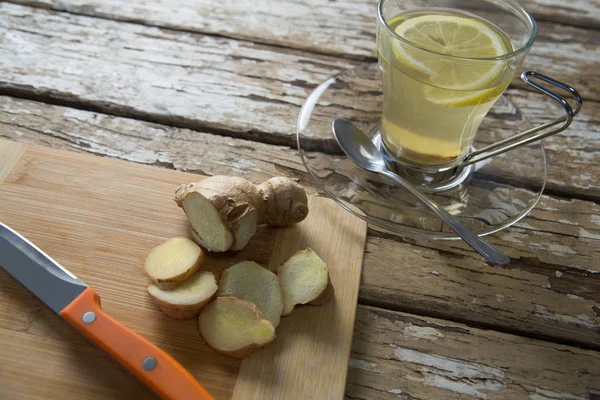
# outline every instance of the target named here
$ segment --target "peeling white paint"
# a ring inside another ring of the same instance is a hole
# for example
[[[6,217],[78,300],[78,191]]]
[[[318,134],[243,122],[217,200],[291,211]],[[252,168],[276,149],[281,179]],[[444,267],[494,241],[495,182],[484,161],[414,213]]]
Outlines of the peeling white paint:
[[[588,396],[582,397],[571,393],[565,392],[560,392],[547,389],[535,388],[536,393],[530,394],[529,397],[532,400],[586,400]]]
[[[525,238],[526,235],[511,232],[503,235],[502,234],[502,239],[508,242],[513,243],[520,244],[524,243],[519,239],[524,238]]]
[[[535,230],[537,229],[533,226],[527,223],[523,222],[519,222],[518,225],[520,227],[526,229],[530,229]]]
[[[497,391],[503,389],[506,385],[506,378],[503,370],[498,367],[492,367],[478,363],[465,361],[421,352],[391,344],[394,349],[394,359],[420,365],[418,369],[421,375],[417,376],[406,375],[405,379],[419,382],[425,385],[466,395],[476,396],[483,399],[487,398],[485,391]]]
[[[256,164],[249,160],[243,159],[240,160],[231,164],[233,168],[242,171],[255,168]]]
[[[527,205],[527,204],[521,200],[517,198],[514,198],[512,201],[513,203],[519,205],[517,206],[526,207]]]
[[[496,297],[496,301],[500,303],[503,303],[505,301],[505,297],[504,296],[500,294],[496,294],[495,297]]]
[[[600,215],[592,215],[590,219],[591,222],[595,224],[600,226]]]
[[[558,220],[559,223],[570,225],[579,225],[576,223],[574,223],[568,220],[562,219]]]
[[[400,389],[392,389],[387,391],[389,392],[389,393],[397,395],[401,394],[404,392]]]
[[[543,286],[545,287],[543,288],[547,289],[551,289],[551,284],[549,283]]]
[[[151,150],[141,149],[135,149],[134,151],[127,153],[123,153],[121,157],[131,161],[142,163],[152,164],[158,162],[163,162],[168,163],[172,162],[169,152],[160,151],[156,152]]]
[[[23,132],[16,130],[14,132],[16,136],[23,136],[24,134]]]
[[[585,299],[581,297],[576,295],[571,294],[567,294],[567,296],[569,299],[576,300],[583,300]]]
[[[365,371],[379,373],[383,373],[383,371],[377,369],[377,364],[371,362],[367,362],[359,359],[351,358],[349,362],[349,366],[352,368],[359,369]]]
[[[582,237],[594,239],[600,239],[600,234],[598,234],[592,233],[582,228],[580,228],[579,231],[579,235]]]
[[[80,16],[63,16],[29,12],[22,13],[20,7],[3,7],[3,41],[0,51],[4,75],[15,85],[40,87],[53,92],[70,94],[73,98],[141,111],[148,114],[202,121],[215,127],[241,131],[253,129],[291,137],[296,122],[290,117],[294,105],[300,107],[310,90],[294,83],[295,79],[315,86],[338,69],[346,69],[354,63],[338,58],[325,59],[295,52],[285,52],[254,46],[243,41],[193,34],[178,34],[177,39],[161,30],[134,24],[121,24],[123,29],[115,29],[116,22],[105,20],[92,23]],[[358,25],[354,34],[358,39],[347,42],[351,51],[371,55],[371,38],[360,33],[369,26],[355,18]],[[330,47],[332,31],[324,34],[322,29],[311,29],[301,40],[312,45]],[[272,2],[262,2],[267,11],[264,18],[260,18],[259,30],[281,26],[281,15],[273,15],[272,11],[283,7],[273,7]],[[287,35],[288,27],[284,29],[271,29],[268,34],[280,37]],[[204,14],[193,8],[189,8],[188,17],[196,18]],[[233,2],[237,14],[246,22],[252,20],[241,16],[239,4]],[[314,16],[314,8],[306,7],[306,15]],[[71,41],[72,37],[84,38],[81,44]],[[220,29],[227,24],[212,18]],[[130,10],[138,18],[138,7]],[[299,7],[289,7],[297,15]],[[253,100],[250,95],[259,96]]]
[[[440,272],[436,270],[434,270],[430,272],[433,273],[431,274],[438,276],[440,275]]]
[[[422,327],[410,324],[410,325],[404,328],[403,331],[404,335],[409,337],[415,340],[421,340],[421,339],[425,340],[434,341],[444,337],[443,333],[436,329],[429,327]]]
[[[556,271],[555,274],[556,277],[559,278],[563,276],[563,273],[560,271]]]
[[[545,250],[549,251],[551,254],[564,257],[567,254],[576,255],[577,253],[569,247],[565,245],[556,244],[552,243],[552,244],[545,243],[531,242],[530,244],[535,247]]]
[[[548,320],[563,323],[565,324],[576,325],[590,329],[596,329],[600,326],[589,316],[584,314],[574,315],[576,316],[561,314],[553,313],[549,311],[545,306],[540,305],[536,305],[536,310],[533,314],[546,320]]]
[[[119,149],[110,148],[102,144],[87,140],[86,140],[84,145],[74,145],[84,151],[105,156],[118,158],[134,162],[146,164],[154,164],[158,162],[165,163],[173,163],[169,152],[163,151],[156,151],[148,149],[136,148],[133,146],[127,146],[125,145]]]

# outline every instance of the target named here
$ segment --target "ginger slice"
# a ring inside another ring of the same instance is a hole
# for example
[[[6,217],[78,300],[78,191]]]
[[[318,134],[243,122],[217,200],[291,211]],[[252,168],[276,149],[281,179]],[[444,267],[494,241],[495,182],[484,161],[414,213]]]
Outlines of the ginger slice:
[[[147,288],[150,295],[161,307],[163,313],[176,319],[191,319],[198,315],[208,302],[213,299],[218,289],[217,283],[213,274],[208,271],[200,271],[172,290],[162,290],[156,284],[152,284]]]
[[[211,201],[197,192],[191,192],[184,197],[180,203],[192,227],[193,236],[196,241],[205,248],[212,251],[221,252],[228,250],[233,245],[234,241],[233,233]]]
[[[199,330],[208,346],[221,353],[237,358],[243,358],[254,350],[267,344],[275,339],[275,329],[269,321],[263,318],[255,305],[247,301],[231,297],[218,297],[204,308],[199,317]]]
[[[283,316],[290,314],[295,306],[299,304],[307,304],[320,305],[325,303],[333,296],[334,292],[333,286],[329,278],[327,264],[314,252],[309,248],[297,252],[280,267],[278,271],[283,297]]]
[[[202,249],[190,239],[183,237],[175,237],[153,248],[146,258],[144,264],[145,270],[150,279],[162,289],[167,290],[174,288],[196,272],[203,261],[204,257]]]
[[[263,318],[271,322],[275,329],[279,324],[283,307],[283,300],[278,277],[274,273],[254,262],[250,261],[244,261],[234,265],[223,272],[220,281],[217,296],[222,297],[234,297],[251,302],[256,305]]]
[[[288,178],[276,177],[257,185],[245,179],[231,176],[213,176],[198,182],[182,185],[176,190],[175,201],[184,211],[192,226],[194,239],[201,245],[211,251],[221,252],[229,250],[240,250],[244,248],[257,231],[258,225],[265,223],[281,226],[298,223],[308,215],[308,205],[306,193],[302,187]]]

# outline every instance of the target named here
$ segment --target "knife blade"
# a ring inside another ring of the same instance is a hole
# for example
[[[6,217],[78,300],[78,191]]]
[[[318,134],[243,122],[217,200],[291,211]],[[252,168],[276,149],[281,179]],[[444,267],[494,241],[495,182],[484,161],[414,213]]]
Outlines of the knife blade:
[[[86,337],[110,355],[164,400],[214,400],[201,384],[182,366],[165,352],[144,338],[119,323],[102,311],[99,297],[95,291],[17,232],[0,222],[0,266],[41,300],[50,308]]]

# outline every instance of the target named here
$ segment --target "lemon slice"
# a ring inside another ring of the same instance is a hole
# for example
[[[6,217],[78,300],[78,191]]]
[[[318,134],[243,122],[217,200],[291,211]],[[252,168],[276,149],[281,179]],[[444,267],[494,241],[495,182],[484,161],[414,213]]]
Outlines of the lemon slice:
[[[432,101],[457,106],[475,104],[494,98],[503,91],[504,87],[490,88],[504,70],[505,62],[484,60],[506,54],[513,50],[508,38],[484,23],[475,19],[442,14],[431,14],[407,19],[394,29],[397,34],[421,48],[429,52],[398,43],[394,43],[393,50],[398,61],[410,68],[426,75],[428,80],[434,87],[427,91],[426,96]],[[483,60],[465,60],[460,58],[478,59]],[[444,55],[454,56],[461,58],[445,57]]]

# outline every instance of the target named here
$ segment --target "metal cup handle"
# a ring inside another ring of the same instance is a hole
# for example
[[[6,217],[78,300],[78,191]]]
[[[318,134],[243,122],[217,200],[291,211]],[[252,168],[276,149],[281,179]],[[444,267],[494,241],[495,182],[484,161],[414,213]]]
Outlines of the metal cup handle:
[[[492,144],[469,154],[460,164],[459,168],[476,163],[491,157],[498,155],[516,148],[553,135],[563,131],[568,128],[574,118],[580,110],[582,105],[582,100],[578,92],[572,87],[542,74],[532,71],[526,71],[520,76],[526,83],[552,98],[562,106],[565,112],[565,115],[546,123]],[[532,80],[535,78],[568,91],[578,102],[574,110],[564,98]]]

